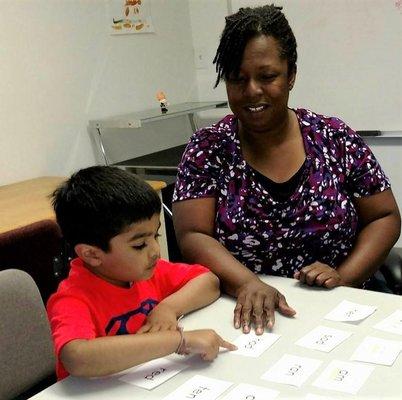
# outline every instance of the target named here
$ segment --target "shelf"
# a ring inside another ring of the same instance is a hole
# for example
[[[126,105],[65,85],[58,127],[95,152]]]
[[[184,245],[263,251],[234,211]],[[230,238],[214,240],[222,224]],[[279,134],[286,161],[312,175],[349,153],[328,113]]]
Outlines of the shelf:
[[[160,108],[151,109],[142,111],[103,118],[89,121],[89,127],[97,129],[112,128],[140,128],[145,123],[151,122],[184,115],[194,114],[195,112],[221,107],[227,107],[227,101],[214,101],[212,102],[190,102],[173,105],[169,105],[166,113],[161,112]]]
[[[374,136],[369,136],[361,135],[361,136],[364,140],[369,139],[376,139],[374,140],[381,139],[391,139],[402,138],[402,131],[380,131],[380,135]]]

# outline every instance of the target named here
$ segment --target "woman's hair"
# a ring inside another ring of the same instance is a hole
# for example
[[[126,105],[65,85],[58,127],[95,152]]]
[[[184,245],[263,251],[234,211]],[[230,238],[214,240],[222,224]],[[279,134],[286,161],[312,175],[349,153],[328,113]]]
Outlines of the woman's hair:
[[[272,4],[253,8],[240,8],[238,12],[226,17],[226,24],[221,36],[220,41],[213,63],[216,64],[217,79],[215,85],[216,88],[221,79],[227,79],[231,74],[238,75],[243,56],[244,50],[250,39],[262,35],[270,36],[274,38],[278,41],[280,48],[280,54],[288,63],[288,73],[295,71],[297,58],[297,45],[295,37],[291,28],[285,16],[282,12],[282,8]]]
[[[161,204],[159,196],[151,186],[131,173],[114,167],[96,166],[80,170],[53,192],[52,203],[55,211],[58,224],[66,241],[73,247],[77,244],[82,243],[93,245],[98,247],[105,251],[109,250],[109,240],[124,231],[126,227],[134,223],[149,219],[155,214],[161,212]]]

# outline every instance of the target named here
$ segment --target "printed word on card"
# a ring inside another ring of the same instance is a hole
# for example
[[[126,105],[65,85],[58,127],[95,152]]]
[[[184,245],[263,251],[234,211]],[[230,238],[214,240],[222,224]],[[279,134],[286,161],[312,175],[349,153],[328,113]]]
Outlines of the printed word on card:
[[[158,386],[189,366],[179,363],[163,358],[159,358],[146,363],[145,363],[119,378],[119,380],[150,390]]]
[[[371,306],[363,305],[344,300],[334,309],[323,318],[334,321],[353,322],[362,320],[366,318],[370,315],[376,310],[376,306]]]
[[[258,357],[266,350],[274,344],[281,336],[276,334],[270,333],[265,333],[262,335],[257,335],[251,332],[248,334],[243,334],[236,339],[233,343],[237,346],[237,350],[231,352],[231,354],[235,354],[252,357]]]
[[[268,381],[292,385],[299,387],[318,369],[322,362],[321,360],[295,356],[285,354],[282,358],[271,367],[267,372],[263,374],[261,378]]]
[[[231,390],[222,400],[268,400],[275,399],[279,395],[279,391],[274,390],[264,387],[247,384],[241,383]]]
[[[347,393],[356,394],[363,385],[373,371],[375,367],[366,365],[334,360],[327,367],[317,379],[313,382],[313,386],[328,390],[333,390]]]
[[[388,317],[379,323],[374,326],[374,328],[384,331],[397,334],[402,335],[402,310],[397,310],[392,314]]]
[[[214,400],[218,397],[231,386],[232,386],[232,382],[214,379],[199,375],[195,375],[185,383],[179,387],[173,392],[163,399],[164,400]]]
[[[358,347],[352,355],[351,360],[360,361],[384,365],[392,365],[402,350],[402,341],[387,340],[369,336],[368,335]]]
[[[335,399],[335,397],[332,397],[327,395],[323,396],[309,393],[309,395],[308,393],[304,399],[305,400],[324,400]]]
[[[325,352],[329,352],[341,343],[352,335],[352,333],[345,331],[331,328],[323,326],[318,326],[300,339],[296,343],[296,345],[307,348],[321,351]]]

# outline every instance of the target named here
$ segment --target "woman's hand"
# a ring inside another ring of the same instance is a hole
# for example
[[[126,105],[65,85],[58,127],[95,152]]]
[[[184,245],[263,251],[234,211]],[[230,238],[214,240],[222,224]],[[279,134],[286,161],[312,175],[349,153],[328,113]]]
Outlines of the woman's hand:
[[[314,262],[314,263],[303,268],[298,271],[294,274],[294,278],[299,280],[301,283],[305,283],[311,286],[321,286],[327,288],[333,288],[337,286],[345,286],[345,283],[340,275],[337,270],[333,268],[326,264],[319,262]]]
[[[147,317],[145,324],[136,332],[139,334],[149,332],[154,332],[172,330],[176,330],[178,325],[177,317],[173,309],[167,305],[162,302],[155,307]]]
[[[297,312],[288,305],[284,296],[276,289],[264,283],[259,278],[254,278],[241,286],[237,293],[237,303],[234,312],[234,325],[237,330],[242,326],[243,333],[249,333],[252,321],[255,326],[255,330],[257,335],[263,334],[265,326],[272,330],[275,320],[275,308],[282,314],[288,316],[292,316]]]

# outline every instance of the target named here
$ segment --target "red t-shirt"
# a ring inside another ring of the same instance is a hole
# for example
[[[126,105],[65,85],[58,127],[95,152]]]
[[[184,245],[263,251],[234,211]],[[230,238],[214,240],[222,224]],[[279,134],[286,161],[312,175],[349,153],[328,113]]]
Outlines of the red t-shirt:
[[[69,375],[60,362],[60,352],[63,346],[74,339],[91,339],[99,337],[123,334],[133,334],[142,326],[148,314],[154,306],[171,294],[177,291],[189,281],[197,276],[210,270],[200,265],[191,265],[179,263],[174,263],[161,259],[158,262],[153,275],[149,280],[136,282],[129,288],[118,287],[100,278],[85,268],[81,259],[77,258],[71,262],[71,269],[68,277],[60,283],[57,292],[50,297],[47,304],[47,310],[52,332],[57,360],[56,372],[59,380]]]

